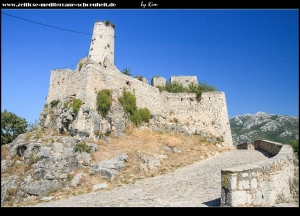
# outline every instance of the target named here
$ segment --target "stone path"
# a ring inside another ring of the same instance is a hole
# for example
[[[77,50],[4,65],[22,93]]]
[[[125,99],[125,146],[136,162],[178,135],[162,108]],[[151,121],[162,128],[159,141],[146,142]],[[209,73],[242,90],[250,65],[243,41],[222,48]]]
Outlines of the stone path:
[[[55,201],[37,204],[33,207],[148,207],[215,207],[220,206],[221,188],[221,169],[255,162],[267,159],[269,155],[259,151],[253,150],[232,150],[216,155],[202,161],[168,174],[147,179],[142,180],[133,184],[122,186],[109,191],[99,191],[69,198]]]

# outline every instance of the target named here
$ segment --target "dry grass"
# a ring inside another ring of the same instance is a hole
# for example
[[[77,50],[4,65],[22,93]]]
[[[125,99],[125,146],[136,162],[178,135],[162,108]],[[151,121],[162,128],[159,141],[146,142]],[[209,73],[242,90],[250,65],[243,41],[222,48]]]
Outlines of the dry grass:
[[[127,135],[123,138],[110,136],[110,142],[106,142],[102,140],[97,142],[98,149],[93,155],[90,163],[96,163],[100,161],[107,160],[121,153],[125,152],[128,156],[128,161],[126,164],[124,169],[112,180],[102,178],[99,174],[89,175],[89,168],[77,170],[69,175],[68,180],[72,179],[77,173],[81,172],[85,173],[81,179],[78,186],[50,192],[47,196],[55,196],[56,200],[86,193],[93,192],[93,185],[101,183],[106,183],[108,187],[101,190],[110,190],[123,185],[133,183],[139,180],[147,178],[172,172],[179,168],[187,166],[197,161],[200,161],[216,154],[229,150],[217,148],[212,142],[205,142],[203,138],[197,135],[190,137],[178,134],[166,133],[158,133],[145,130],[137,130],[128,128]],[[150,170],[142,166],[138,162],[138,154],[141,153],[148,156],[155,154],[164,155],[168,157],[161,160],[161,167]],[[29,203],[19,203],[17,206],[33,205],[39,202],[39,198]],[[165,151],[163,147],[177,148],[182,152],[173,152]]]

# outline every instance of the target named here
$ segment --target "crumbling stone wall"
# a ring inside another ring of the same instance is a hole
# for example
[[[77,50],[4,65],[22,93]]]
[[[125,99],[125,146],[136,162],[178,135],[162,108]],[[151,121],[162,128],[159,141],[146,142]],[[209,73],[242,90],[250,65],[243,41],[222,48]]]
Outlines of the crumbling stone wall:
[[[198,76],[171,76],[170,79],[170,83],[177,83],[182,85],[183,87],[188,88],[190,84],[198,85],[196,84],[198,84],[197,77]]]
[[[68,77],[65,87],[58,91],[53,87],[49,91],[47,102],[49,103],[53,100],[61,99],[64,97],[74,95],[81,100],[91,109],[96,110],[96,96],[99,91],[105,89],[117,90],[119,92],[115,99],[116,100],[123,94],[123,90],[129,91],[136,96],[138,108],[148,108],[152,114],[161,116],[164,124],[176,121],[187,126],[190,132],[194,133],[198,130],[202,130],[214,136],[224,140],[224,146],[232,146],[232,140],[225,95],[224,92],[203,92],[201,101],[196,100],[196,94],[192,93],[178,93],[160,92],[158,88],[124,74],[119,71],[114,65],[110,63],[105,67],[89,59],[82,67],[80,71],[74,71],[71,76],[70,70],[65,70],[66,76],[63,76],[64,71],[60,71],[61,73],[54,71],[51,74],[50,86],[57,86],[54,82],[58,82],[63,77]]]
[[[238,145],[238,150],[243,148],[248,149],[262,150],[275,157],[256,163],[247,165],[224,169],[221,172],[221,206],[227,206],[237,207],[246,206],[271,206],[277,203],[288,202],[293,198],[290,189],[290,184],[294,176],[293,153],[291,146],[273,142],[266,140],[255,140],[253,146],[249,143]]]

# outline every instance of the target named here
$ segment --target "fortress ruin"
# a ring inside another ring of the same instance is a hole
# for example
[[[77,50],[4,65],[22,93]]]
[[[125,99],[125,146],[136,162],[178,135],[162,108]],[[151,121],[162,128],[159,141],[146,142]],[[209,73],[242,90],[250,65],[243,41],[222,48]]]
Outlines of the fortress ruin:
[[[232,147],[233,145],[226,102],[225,93],[216,91],[208,92],[203,92],[200,101],[196,100],[196,93],[171,93],[163,91],[161,93],[157,86],[166,85],[166,79],[162,77],[153,77],[150,85],[147,80],[140,81],[140,80],[124,74],[118,70],[114,63],[114,25],[109,22],[101,22],[97,21],[94,25],[93,33],[88,56],[81,59],[78,63],[77,68],[73,71],[69,69],[60,69],[51,71],[48,95],[46,101],[48,105],[53,101],[58,100],[62,103],[58,106],[62,110],[53,115],[51,120],[56,121],[57,129],[64,127],[68,130],[74,129],[85,132],[88,137],[95,138],[94,134],[103,127],[103,119],[96,111],[96,102],[97,92],[106,89],[112,90],[113,94],[113,104],[115,109],[109,113],[114,116],[114,121],[108,120],[106,126],[113,132],[117,129],[122,117],[119,107],[118,99],[122,94],[124,89],[135,95],[138,108],[148,108],[151,113],[151,119],[148,125],[154,130],[154,122],[156,127],[162,127],[171,131],[175,128],[183,132],[188,135],[197,134],[208,134],[214,137],[222,140],[222,147]],[[80,108],[76,121],[74,123],[74,115],[70,117],[70,113],[67,109],[63,107],[63,102],[68,101],[75,97],[83,101],[83,105]],[[192,83],[198,84],[197,76],[175,76],[170,78],[171,83],[176,82],[186,86]],[[46,127],[50,127],[50,110],[46,106],[42,111],[40,116],[41,124]],[[67,119],[72,119],[71,123],[66,125]],[[119,127],[121,131],[125,127]]]

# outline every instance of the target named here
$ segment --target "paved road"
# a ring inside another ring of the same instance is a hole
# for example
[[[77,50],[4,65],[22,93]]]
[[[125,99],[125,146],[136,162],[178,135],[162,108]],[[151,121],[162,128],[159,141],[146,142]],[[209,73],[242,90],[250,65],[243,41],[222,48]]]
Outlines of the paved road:
[[[95,192],[60,200],[52,201],[35,205],[35,207],[147,207],[207,207],[220,206],[221,188],[221,174],[220,170],[229,167],[251,163],[267,159],[269,155],[259,151],[253,150],[230,150],[230,151],[222,153],[180,169],[175,172],[142,180],[133,184],[122,186],[109,191],[101,191]]]

